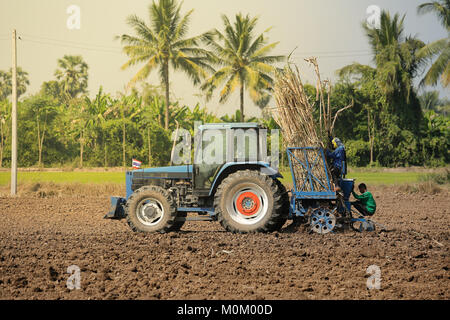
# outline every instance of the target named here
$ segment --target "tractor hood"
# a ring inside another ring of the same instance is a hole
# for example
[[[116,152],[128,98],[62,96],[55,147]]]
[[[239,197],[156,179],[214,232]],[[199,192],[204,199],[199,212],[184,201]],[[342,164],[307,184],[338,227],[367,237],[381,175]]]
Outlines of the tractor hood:
[[[186,165],[182,166],[174,166],[162,167],[142,169],[133,171],[133,175],[136,177],[150,177],[170,179],[190,179],[192,172],[192,165]]]

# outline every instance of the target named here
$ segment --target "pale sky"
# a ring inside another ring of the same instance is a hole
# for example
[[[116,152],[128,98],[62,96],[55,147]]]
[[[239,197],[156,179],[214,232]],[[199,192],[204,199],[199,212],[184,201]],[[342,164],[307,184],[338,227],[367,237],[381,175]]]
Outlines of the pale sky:
[[[0,0],[0,70],[8,70],[11,66],[11,33],[14,28],[22,39],[18,41],[18,65],[28,72],[31,83],[27,92],[34,93],[38,91],[42,82],[53,80],[58,58],[66,54],[82,56],[89,66],[89,91],[93,96],[102,84],[105,91],[114,94],[125,87],[138,68],[121,71],[120,66],[127,61],[127,56],[121,52],[120,42],[114,40],[114,36],[133,32],[125,23],[127,15],[136,14],[148,21],[148,7],[151,0]],[[238,12],[260,17],[259,32],[273,26],[268,35],[271,42],[281,42],[272,54],[287,55],[297,47],[292,60],[299,64],[306,80],[312,81],[313,71],[303,61],[303,57],[318,56],[322,77],[335,79],[335,70],[353,62],[371,64],[369,46],[360,24],[369,17],[365,10],[372,4],[393,12],[406,13],[405,26],[406,35],[415,35],[427,43],[448,36],[432,14],[417,16],[417,6],[426,0],[225,0],[185,0],[182,12],[194,9],[189,35],[197,35],[213,28],[222,29],[221,14],[225,14],[232,18]],[[182,72],[171,73],[171,94],[182,103],[192,107],[198,102],[205,103],[197,96],[200,92]],[[216,97],[206,104],[208,109],[220,116],[226,113],[232,114],[239,108],[239,95],[237,91],[225,105],[220,105]],[[66,11],[70,5],[77,5],[81,10],[81,29],[71,31],[66,27],[69,15]],[[246,94],[246,115],[260,115],[259,108],[253,105]],[[159,85],[156,71],[148,80],[149,84]],[[449,96],[449,91],[438,87],[442,96]]]

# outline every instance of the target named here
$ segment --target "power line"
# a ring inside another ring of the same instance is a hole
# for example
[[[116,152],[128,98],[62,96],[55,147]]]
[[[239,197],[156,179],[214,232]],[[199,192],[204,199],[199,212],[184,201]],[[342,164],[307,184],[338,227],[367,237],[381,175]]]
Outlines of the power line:
[[[21,34],[24,36],[30,38],[34,38],[38,40],[42,40],[60,43],[67,43],[67,44],[91,47],[95,47],[107,49],[118,49],[120,50],[121,48],[117,46],[112,46],[102,45],[90,43],[77,42],[73,41],[56,39],[45,37],[38,36],[25,34]]]
[[[103,53],[122,54],[121,48],[113,46],[100,45],[57,39],[32,35],[22,34],[22,40],[25,42],[29,42],[46,45],[79,49]],[[360,50],[345,50],[323,51],[318,51],[300,52],[294,53],[293,58],[302,59],[310,57],[312,55],[317,55],[320,59],[335,58],[349,58],[356,57],[371,56],[373,53],[368,50],[358,49]],[[8,38],[0,37],[0,40],[8,40]]]
[[[331,58],[347,58],[365,56],[371,56],[374,54],[370,53],[362,53],[360,54],[339,55],[318,55],[316,56],[320,59]],[[302,59],[304,58],[308,58],[312,55],[306,55],[300,56],[296,55],[293,57]]]
[[[77,42],[73,41],[56,39],[45,37],[33,35],[23,34],[27,38],[28,41],[32,41],[38,43],[65,47],[69,47],[89,50],[102,52],[115,53],[119,53],[120,47],[114,46],[101,45],[89,43]],[[308,55],[321,55],[321,59],[327,57],[334,58],[371,55],[371,51],[367,49],[359,49],[355,50],[344,50],[322,51],[315,51],[295,52],[293,56],[302,58]]]
[[[295,50],[293,55],[300,55],[319,54],[344,54],[363,53],[369,53],[372,51],[369,49],[364,49],[366,50],[360,49],[362,50],[344,50],[326,51],[318,51],[300,52],[295,52]]]
[[[117,50],[117,51],[103,49],[97,48],[92,48],[81,46],[72,45],[66,44],[60,44],[49,42],[34,40],[30,39],[27,37],[23,36],[22,39],[25,42],[29,42],[47,45],[61,47],[73,48],[86,50],[104,53],[122,54],[121,51]]]

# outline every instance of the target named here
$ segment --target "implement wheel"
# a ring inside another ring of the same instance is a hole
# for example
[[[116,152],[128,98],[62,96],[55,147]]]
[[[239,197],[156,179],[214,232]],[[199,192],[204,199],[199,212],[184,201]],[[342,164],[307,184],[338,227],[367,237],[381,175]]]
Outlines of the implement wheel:
[[[177,214],[176,209],[177,209],[176,204],[172,197],[168,191],[158,186],[146,186],[139,189],[132,194],[128,200],[125,208],[128,224],[133,231],[137,232],[154,233],[154,232],[165,233],[172,231],[174,227],[177,228],[177,223],[175,222]]]
[[[336,225],[336,218],[333,211],[327,208],[322,208],[322,207],[314,210],[311,215],[310,220],[311,231],[320,234],[325,234],[329,233],[333,231]]]
[[[270,177],[262,174],[258,171],[245,170],[234,173],[223,180],[216,193],[214,199],[214,205],[218,220],[226,230],[235,233],[270,232],[278,230],[284,218],[286,206],[284,203],[286,198],[283,194],[282,188]]]

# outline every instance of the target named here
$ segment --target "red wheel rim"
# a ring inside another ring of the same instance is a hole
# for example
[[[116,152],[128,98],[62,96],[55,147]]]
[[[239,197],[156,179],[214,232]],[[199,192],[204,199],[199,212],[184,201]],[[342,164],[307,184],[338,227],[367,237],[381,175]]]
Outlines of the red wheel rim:
[[[250,192],[245,192],[239,196],[236,202],[237,208],[239,212],[240,213],[246,216],[251,216],[255,214],[259,211],[260,207],[260,200],[254,193]]]

